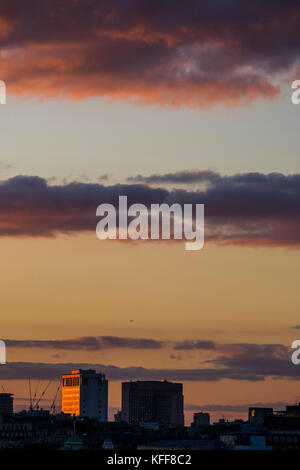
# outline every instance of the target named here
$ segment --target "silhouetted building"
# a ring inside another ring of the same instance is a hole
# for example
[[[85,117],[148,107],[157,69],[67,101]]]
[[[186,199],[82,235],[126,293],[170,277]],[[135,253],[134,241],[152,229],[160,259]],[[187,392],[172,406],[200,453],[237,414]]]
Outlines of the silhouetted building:
[[[198,412],[193,414],[193,425],[196,426],[209,426],[210,424],[210,414],[208,413]]]
[[[94,418],[100,421],[107,421],[108,399],[108,382],[105,378],[104,374],[98,373],[94,370],[74,370],[71,374],[62,376],[62,412],[69,415]]]
[[[0,413],[5,413],[12,414],[13,412],[13,399],[14,395],[10,393],[0,393]]]
[[[291,430],[295,431],[300,429],[300,405],[299,403],[296,405],[290,405],[286,406],[286,410],[278,411],[269,416],[265,417],[265,424],[269,429],[276,430]],[[280,438],[283,439],[283,437]]]
[[[17,440],[32,439],[33,433],[33,427],[32,423],[28,422],[4,422],[4,423],[0,421],[0,439],[3,441],[8,440],[6,441]]]
[[[300,403],[296,404],[298,405],[290,405],[286,406],[286,409],[285,414],[292,416],[299,416],[300,414]]]
[[[182,384],[178,383],[171,383],[166,381],[162,382],[158,381],[138,381],[134,382],[126,382],[122,383],[122,420],[130,424],[149,422],[167,425],[184,426],[183,400]]]
[[[267,416],[269,416],[273,415],[273,408],[272,408],[271,408],[251,407],[253,408],[249,408],[248,418],[250,424],[261,425],[263,425]]]

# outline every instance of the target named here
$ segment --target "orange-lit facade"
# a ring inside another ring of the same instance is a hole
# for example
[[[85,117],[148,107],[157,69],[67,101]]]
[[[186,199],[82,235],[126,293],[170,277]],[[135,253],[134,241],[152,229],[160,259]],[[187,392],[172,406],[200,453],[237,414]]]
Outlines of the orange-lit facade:
[[[80,416],[94,418],[100,421],[107,421],[107,413],[108,403],[107,399],[108,393],[108,384],[104,374],[97,373],[93,370],[73,370],[72,374],[64,375],[62,377],[62,412],[74,416]]]

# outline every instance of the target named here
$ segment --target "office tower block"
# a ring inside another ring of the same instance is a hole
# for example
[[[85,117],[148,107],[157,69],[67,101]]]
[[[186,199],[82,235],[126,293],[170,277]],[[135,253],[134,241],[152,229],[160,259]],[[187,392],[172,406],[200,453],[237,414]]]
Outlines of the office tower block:
[[[138,381],[134,382],[126,382],[122,383],[122,419],[130,424],[150,422],[167,425],[180,426],[184,425],[183,401],[182,384],[178,383],[172,383],[165,381]]]
[[[73,370],[72,374],[62,375],[62,412],[68,414],[75,416],[79,416],[93,418],[103,422],[107,421],[108,399],[108,382],[105,378],[105,374],[98,373],[94,370]]]

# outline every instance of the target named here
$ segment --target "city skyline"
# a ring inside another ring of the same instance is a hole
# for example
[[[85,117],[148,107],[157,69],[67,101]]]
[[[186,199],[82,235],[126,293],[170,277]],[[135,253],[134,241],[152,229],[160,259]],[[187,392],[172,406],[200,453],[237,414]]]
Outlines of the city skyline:
[[[204,426],[210,425],[210,417],[214,423],[246,421],[259,423],[262,414],[268,414],[281,413],[280,409],[286,407],[286,412],[298,414],[300,403],[276,402],[258,403],[252,402],[242,405],[229,405],[225,408],[231,413],[236,412],[236,416],[216,415],[216,412],[224,411],[221,405],[208,405],[204,408],[200,405],[184,404],[184,391],[183,384],[165,380],[137,380],[121,381],[120,386],[122,395],[120,407],[109,407],[109,391],[108,382],[103,372],[90,369],[79,369],[64,373],[59,381],[53,398],[49,392],[52,383],[56,386],[57,382],[50,380],[44,388],[40,381],[36,383],[28,377],[28,387],[29,397],[21,399],[29,405],[27,407],[14,403],[21,400],[17,397],[15,401],[14,393],[9,393],[2,384],[3,393],[0,393],[0,403],[1,413],[15,414],[15,415],[27,413],[29,417],[39,416],[39,412],[57,415],[64,414],[77,419],[82,418],[94,420],[101,422],[125,422],[130,425],[136,425],[144,423],[165,425],[169,423],[154,419],[155,412],[159,413],[159,406],[156,402],[155,396],[158,392],[158,400],[161,399],[161,406],[166,407],[162,417],[172,419],[173,407],[178,415],[174,422],[168,424],[176,427],[193,425]],[[165,401],[163,393],[174,395],[176,403]],[[189,415],[181,424],[180,409],[183,409],[184,416]],[[101,410],[98,417],[98,394],[101,402]],[[101,385],[98,392],[94,386],[100,379]],[[70,409],[70,399],[73,401]],[[90,378],[93,383],[89,384]],[[140,411],[135,410],[140,407]]]
[[[64,381],[66,377],[78,377],[78,373],[82,375],[93,373],[95,378],[100,377],[105,380],[105,375],[101,370],[96,371],[89,369],[80,369],[72,371],[65,370],[61,378],[54,378],[44,382],[43,380],[37,378],[33,381],[31,377],[27,378],[28,397],[16,397],[12,389],[8,389],[1,383],[2,392],[1,395],[11,402],[11,412],[17,413],[27,411],[37,411],[41,410],[50,413],[64,413],[80,417],[81,415],[80,411],[82,404],[75,405],[76,410],[73,414],[64,409],[62,392],[64,385]],[[195,414],[205,415],[209,414],[214,422],[225,421],[232,422],[239,419],[245,420],[250,409],[277,409],[296,406],[300,403],[296,400],[293,402],[288,401],[270,402],[256,402],[253,400],[248,403],[223,405],[210,403],[205,405],[188,403],[184,402],[183,410],[184,412],[184,426],[189,426],[193,421]],[[118,382],[120,393],[120,402],[118,406],[111,406],[109,393],[110,391],[110,386],[113,382],[109,381],[109,388],[106,384],[106,391],[107,397],[103,402],[107,408],[107,422],[114,422],[119,412],[122,417],[122,388],[124,384],[149,384],[150,387],[152,383],[165,384],[171,384],[184,386],[184,384],[179,384],[171,380],[162,379],[158,380],[153,379],[146,381],[142,379],[133,379],[131,380]],[[69,401],[68,392],[65,399]],[[81,366],[87,367],[87,364]]]
[[[38,406],[45,392],[40,397],[35,393],[33,398],[30,391],[30,409],[19,412],[13,410],[13,395],[8,393],[0,393],[0,425],[1,449],[62,450],[94,450],[117,451],[113,458],[121,464],[125,462],[121,453],[126,452],[167,450],[192,452],[200,450],[205,451],[235,451],[298,450],[300,445],[299,425],[300,421],[300,403],[285,406],[285,410],[276,410],[272,407],[249,406],[247,419],[227,420],[223,417],[216,422],[210,423],[210,412],[195,412],[190,426],[183,426],[183,388],[181,383],[173,383],[166,381],[136,381],[122,382],[122,412],[118,411],[114,416],[114,422],[107,421],[107,382],[104,375],[93,370],[75,370],[70,374],[62,376],[63,404],[63,413],[56,409],[56,395],[50,409],[46,410]],[[177,454],[172,453],[165,458],[175,460]],[[152,460],[157,458],[164,459],[164,455],[151,456]],[[110,452],[107,458],[112,459]],[[138,457],[139,462],[143,457]]]
[[[1,339],[7,343],[7,365],[0,365],[0,383],[19,400],[28,397],[28,375],[45,387],[48,381],[76,368],[103,370],[110,383],[110,412],[120,407],[122,380],[168,380],[184,383],[187,420],[194,411],[211,407],[216,416],[237,416],[245,405],[300,402],[299,367],[291,363],[292,343],[299,335],[300,162],[299,157],[299,107],[291,102],[292,82],[300,77],[299,6],[293,1],[246,2],[242,10],[237,0],[230,3],[191,1],[189,8],[175,0],[172,10],[167,2],[134,2],[83,0],[66,2],[32,0],[27,8],[18,0],[0,6],[1,78],[6,84],[6,104],[0,105],[1,145],[0,168],[1,305]],[[127,195],[131,203],[205,203],[205,244],[201,252],[186,253],[180,241],[99,241],[96,236],[96,209],[100,203],[115,203],[119,195]]]

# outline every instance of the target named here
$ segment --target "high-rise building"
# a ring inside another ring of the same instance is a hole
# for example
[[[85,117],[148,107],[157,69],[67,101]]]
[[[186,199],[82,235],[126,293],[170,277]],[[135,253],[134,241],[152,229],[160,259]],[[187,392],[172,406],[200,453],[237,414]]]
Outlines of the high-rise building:
[[[182,384],[178,383],[172,383],[165,381],[138,381],[134,382],[126,382],[122,383],[122,420],[132,424],[149,422],[167,425],[184,426],[183,400]]]
[[[73,370],[72,374],[64,375],[62,377],[62,412],[74,416],[80,416],[98,419],[100,421],[107,422],[108,398],[108,382],[105,378],[105,374],[98,373],[94,370]]]
[[[10,393],[0,393],[0,413],[4,413],[13,414],[13,399],[14,395]]]

